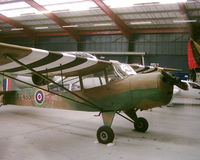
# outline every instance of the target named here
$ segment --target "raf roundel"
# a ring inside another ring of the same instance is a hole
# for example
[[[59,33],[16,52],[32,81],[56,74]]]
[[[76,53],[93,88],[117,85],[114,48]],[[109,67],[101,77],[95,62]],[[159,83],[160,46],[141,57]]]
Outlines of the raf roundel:
[[[41,104],[43,104],[44,100],[44,92],[41,90],[37,90],[35,94],[35,99],[36,103]]]

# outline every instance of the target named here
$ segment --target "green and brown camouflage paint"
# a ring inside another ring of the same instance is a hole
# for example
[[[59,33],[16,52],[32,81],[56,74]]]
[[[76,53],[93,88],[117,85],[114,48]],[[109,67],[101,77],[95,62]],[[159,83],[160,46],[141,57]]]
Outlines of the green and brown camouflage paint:
[[[157,107],[168,104],[170,102],[173,92],[173,86],[162,81],[162,74],[158,72],[154,72],[155,73],[133,75],[128,77],[124,79],[113,81],[105,85],[93,88],[81,90],[82,91],[76,91],[75,93],[94,103],[104,111],[115,111],[113,112],[124,110],[128,110],[136,108],[138,109],[145,110],[152,108]],[[36,92],[38,92],[38,88],[27,88],[23,89],[19,89],[15,91],[4,97],[4,104],[12,104],[26,106],[32,106],[50,108],[56,108],[69,110],[90,111],[99,111],[99,109],[89,107],[89,106],[77,103],[56,95],[48,92],[42,91],[43,95],[44,95],[42,103],[38,103],[36,100]],[[62,94],[73,99],[80,101],[78,98],[64,91]],[[12,97],[10,99],[7,97]]]

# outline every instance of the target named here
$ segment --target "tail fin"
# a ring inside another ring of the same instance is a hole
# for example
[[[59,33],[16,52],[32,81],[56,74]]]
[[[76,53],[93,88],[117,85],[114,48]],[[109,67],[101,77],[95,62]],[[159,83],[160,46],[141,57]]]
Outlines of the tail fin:
[[[3,104],[3,78],[4,77],[0,76],[0,105]]]
[[[7,78],[2,76],[0,76],[0,105],[5,104],[15,104],[16,96],[16,91],[14,90],[13,81],[11,78]]]
[[[3,91],[12,91],[12,79],[10,78],[4,78],[3,81]]]

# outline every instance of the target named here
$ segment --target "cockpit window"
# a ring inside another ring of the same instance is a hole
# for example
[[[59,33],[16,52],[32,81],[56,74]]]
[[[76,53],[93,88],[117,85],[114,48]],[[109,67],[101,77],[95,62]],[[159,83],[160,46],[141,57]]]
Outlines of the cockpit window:
[[[69,77],[63,77],[59,76],[54,79],[56,83],[57,83],[64,86],[67,89],[71,91],[79,91],[82,89],[87,89],[97,87],[104,85],[109,82],[122,79],[127,77],[127,76],[136,74],[136,73],[129,65],[125,64],[117,63],[113,63],[113,65],[109,65],[106,69],[99,72],[93,73],[94,74],[85,75],[81,77],[77,76]],[[54,84],[50,84],[49,87],[50,90],[56,92],[65,92],[67,91],[62,88],[61,88]]]
[[[95,59],[96,61],[97,58],[91,54],[86,52],[65,52],[68,54],[75,55],[73,56],[84,58],[88,58]]]
[[[113,65],[115,70],[119,76],[123,78],[128,76],[131,75],[135,75],[136,73],[128,64],[116,63],[114,64]]]
[[[130,75],[134,75],[137,73],[127,64],[117,63],[113,63],[113,65],[108,67],[109,68],[106,68],[108,78],[108,82],[120,79],[122,79]]]
[[[114,66],[110,66],[106,68],[106,70],[108,81],[109,82],[121,79],[122,78],[118,75],[120,74],[117,74],[114,68],[112,67]]]
[[[99,72],[92,74],[84,76],[82,76],[83,88],[86,89],[92,88],[104,85],[106,84],[105,73],[106,72],[103,71]]]
[[[73,76],[75,77],[67,77],[62,80],[60,76],[60,79],[57,83],[64,86],[65,88],[71,91],[77,91],[81,90],[80,81],[78,76]],[[54,84],[50,84],[49,87],[50,91],[57,92],[65,92],[65,90],[61,88]]]

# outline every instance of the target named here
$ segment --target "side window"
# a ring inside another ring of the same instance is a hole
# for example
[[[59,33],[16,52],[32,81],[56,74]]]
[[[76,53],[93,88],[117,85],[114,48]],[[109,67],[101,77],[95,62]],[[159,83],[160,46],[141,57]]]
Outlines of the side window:
[[[62,85],[63,84],[63,86],[67,89],[71,91],[76,91],[81,90],[80,81],[78,76],[73,76],[75,77],[67,77],[63,79],[63,83],[62,80],[61,80],[58,82],[56,82]],[[50,91],[57,92],[67,92],[62,88],[61,88],[54,84],[50,84],[49,87]]]
[[[113,67],[114,66],[110,66],[106,68],[107,75],[108,79],[108,82],[114,81],[120,79],[121,79],[118,74],[117,75]]]
[[[64,79],[63,84],[63,85],[71,91],[77,91],[81,90],[80,81],[79,77],[77,76],[73,76],[75,77],[68,77]]]
[[[81,90],[80,81],[78,79],[78,81],[72,84],[71,87],[71,91],[77,91]]]
[[[105,75],[103,71],[102,71],[100,72],[99,72],[92,74],[84,76],[82,76],[83,86],[84,89],[87,89],[96,87],[101,86],[106,84]]]

